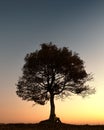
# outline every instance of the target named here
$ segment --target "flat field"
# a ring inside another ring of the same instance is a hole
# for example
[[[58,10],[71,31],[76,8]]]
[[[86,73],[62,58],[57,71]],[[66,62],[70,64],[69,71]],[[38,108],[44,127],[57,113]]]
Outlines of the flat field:
[[[0,130],[104,130],[104,125],[73,125],[67,124],[61,123],[63,124],[48,125],[50,124],[45,125],[47,124],[0,124]]]

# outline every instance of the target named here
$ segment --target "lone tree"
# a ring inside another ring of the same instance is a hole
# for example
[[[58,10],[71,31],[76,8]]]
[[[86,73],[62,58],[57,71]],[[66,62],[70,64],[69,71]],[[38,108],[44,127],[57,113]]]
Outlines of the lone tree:
[[[81,95],[91,94],[94,90],[88,86],[86,82],[92,79],[92,76],[86,72],[83,60],[81,60],[77,53],[73,53],[72,51],[65,47],[61,48],[59,48],[55,45],[51,43],[43,43],[45,44],[41,44],[41,49],[34,52],[26,55],[25,59],[25,63],[23,67],[23,74],[20,78],[17,84],[17,90],[16,92],[18,96],[24,100],[31,101],[33,101],[38,104],[43,105],[47,103],[47,101],[50,101],[50,112],[49,121],[51,122],[55,122],[57,118],[55,114],[55,109],[54,98],[58,96],[62,98],[69,96],[70,96],[71,93]]]

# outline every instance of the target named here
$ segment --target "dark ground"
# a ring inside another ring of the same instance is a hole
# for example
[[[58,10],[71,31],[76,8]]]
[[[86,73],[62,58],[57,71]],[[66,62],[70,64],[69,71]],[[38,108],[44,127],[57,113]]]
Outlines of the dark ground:
[[[104,125],[73,125],[61,123],[58,123],[54,125],[50,124],[52,125],[46,124],[0,124],[0,130],[104,130]]]

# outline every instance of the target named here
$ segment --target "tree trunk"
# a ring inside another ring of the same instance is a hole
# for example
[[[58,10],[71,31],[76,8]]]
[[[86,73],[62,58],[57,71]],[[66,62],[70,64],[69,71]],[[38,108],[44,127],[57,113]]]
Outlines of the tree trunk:
[[[52,93],[50,93],[50,115],[49,119],[52,123],[53,122],[55,121],[56,114],[55,116],[55,109],[54,98],[54,94]]]

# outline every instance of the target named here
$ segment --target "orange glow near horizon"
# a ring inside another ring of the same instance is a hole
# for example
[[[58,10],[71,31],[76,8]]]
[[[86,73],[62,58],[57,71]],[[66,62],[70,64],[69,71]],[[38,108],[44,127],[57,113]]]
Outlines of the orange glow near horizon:
[[[68,99],[65,99],[65,101],[57,100],[55,100],[56,112],[57,117],[59,117],[60,118],[62,122],[72,124],[104,124],[104,115],[103,111],[104,109],[104,105],[102,104],[102,100],[99,100],[99,95],[102,99],[103,95],[103,91],[98,91],[97,93],[96,91],[96,96],[94,95],[92,95],[88,97],[82,98],[79,96],[73,96]],[[22,100],[18,98],[16,94],[14,94],[14,99],[10,98],[8,103],[8,107],[4,104],[2,105],[5,105],[0,108],[0,123],[37,123],[41,121],[42,120],[48,119],[50,110],[50,104],[48,103],[45,105],[44,106],[36,105],[33,106],[33,102],[29,102],[23,101]],[[13,105],[14,104],[16,105]]]

